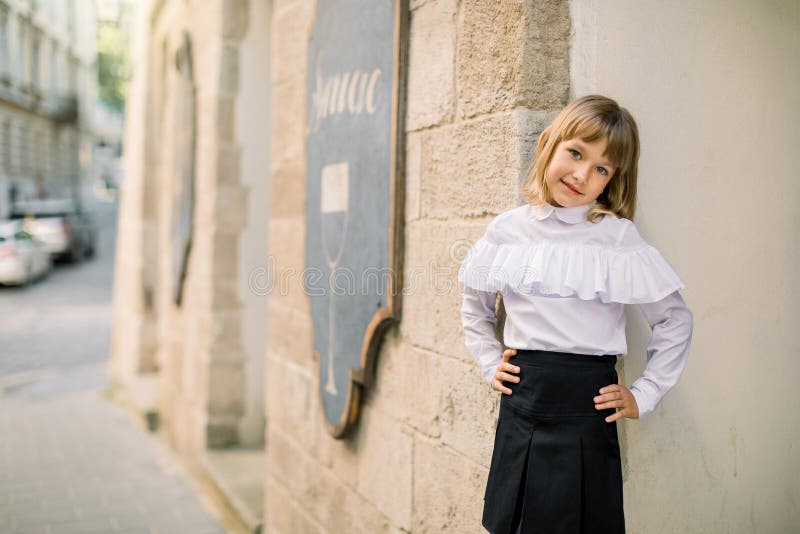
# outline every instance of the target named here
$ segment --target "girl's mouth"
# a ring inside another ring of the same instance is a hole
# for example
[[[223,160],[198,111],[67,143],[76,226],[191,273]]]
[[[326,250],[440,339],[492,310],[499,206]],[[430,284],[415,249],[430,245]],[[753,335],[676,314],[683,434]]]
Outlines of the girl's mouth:
[[[568,184],[562,180],[561,181],[569,191],[576,195],[580,195],[581,193],[573,188]]]

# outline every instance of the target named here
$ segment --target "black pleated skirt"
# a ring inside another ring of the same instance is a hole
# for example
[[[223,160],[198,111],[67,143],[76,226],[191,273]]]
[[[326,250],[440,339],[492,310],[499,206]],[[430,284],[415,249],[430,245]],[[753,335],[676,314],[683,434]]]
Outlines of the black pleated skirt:
[[[493,452],[485,493],[482,524],[491,534],[623,534],[625,530],[621,463],[616,421],[607,424],[604,418],[616,412],[615,408],[597,410],[593,399],[604,386],[617,383],[616,356],[599,356],[535,350],[519,350],[509,361],[520,368],[520,383],[504,382],[512,391],[511,395],[502,394]]]

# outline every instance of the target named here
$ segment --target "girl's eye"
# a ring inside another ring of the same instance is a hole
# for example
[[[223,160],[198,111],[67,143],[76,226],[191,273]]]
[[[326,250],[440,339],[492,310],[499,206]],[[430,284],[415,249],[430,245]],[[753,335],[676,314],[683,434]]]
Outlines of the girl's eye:
[[[568,149],[569,152],[573,158],[578,159],[579,159],[581,154],[577,150],[573,149]]]
[[[596,168],[599,173],[604,176],[608,174],[608,170],[603,167],[598,167]]]

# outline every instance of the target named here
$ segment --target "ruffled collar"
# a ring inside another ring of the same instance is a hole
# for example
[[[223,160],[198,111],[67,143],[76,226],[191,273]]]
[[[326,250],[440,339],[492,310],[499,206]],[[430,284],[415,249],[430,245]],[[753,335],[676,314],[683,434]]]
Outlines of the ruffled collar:
[[[596,200],[590,203],[578,206],[570,207],[556,207],[548,203],[543,203],[540,205],[529,204],[530,210],[530,216],[536,220],[542,220],[554,214],[562,221],[571,224],[575,224],[586,221],[586,213],[593,207],[598,204]]]

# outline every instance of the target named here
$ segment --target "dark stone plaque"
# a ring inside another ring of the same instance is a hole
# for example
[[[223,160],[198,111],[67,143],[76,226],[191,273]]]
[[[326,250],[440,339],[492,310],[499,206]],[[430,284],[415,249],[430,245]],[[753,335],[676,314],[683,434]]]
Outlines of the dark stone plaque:
[[[344,438],[358,420],[362,389],[369,386],[374,372],[374,363],[384,333],[400,319],[400,290],[402,286],[403,218],[403,88],[407,27],[407,4],[405,0],[330,0],[318,3],[309,49],[307,168],[307,227],[305,288],[310,298],[313,326],[313,347],[319,363],[319,382],[324,414],[331,435]]]

